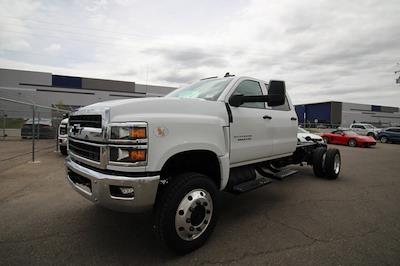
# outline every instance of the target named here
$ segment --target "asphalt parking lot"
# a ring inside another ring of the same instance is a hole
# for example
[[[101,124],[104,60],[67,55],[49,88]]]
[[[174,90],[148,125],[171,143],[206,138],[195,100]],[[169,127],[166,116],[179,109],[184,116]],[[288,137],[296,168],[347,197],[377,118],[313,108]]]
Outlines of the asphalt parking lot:
[[[94,205],[80,196],[69,187],[64,176],[63,157],[52,151],[41,154],[39,164],[24,164],[0,169],[0,265],[47,264],[119,264],[142,265],[163,263],[181,265],[233,264],[239,265],[260,264],[289,265],[399,265],[400,258],[400,145],[378,143],[375,148],[358,148],[340,147],[343,163],[342,172],[339,180],[331,181],[315,178],[310,167],[296,167],[300,172],[281,182],[277,181],[260,189],[241,196],[223,193],[220,219],[214,234],[204,247],[186,256],[177,256],[161,248],[152,233],[151,222],[151,213],[141,214],[127,214],[113,212]]]

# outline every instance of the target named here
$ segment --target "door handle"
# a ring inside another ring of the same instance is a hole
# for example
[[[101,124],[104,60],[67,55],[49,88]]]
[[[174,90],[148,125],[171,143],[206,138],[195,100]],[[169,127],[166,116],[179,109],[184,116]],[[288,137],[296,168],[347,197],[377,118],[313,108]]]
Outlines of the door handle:
[[[268,115],[265,115],[264,114],[263,119],[267,119],[271,120],[272,118],[272,117]]]
[[[294,117],[291,117],[292,122],[293,121],[296,121],[298,119]]]

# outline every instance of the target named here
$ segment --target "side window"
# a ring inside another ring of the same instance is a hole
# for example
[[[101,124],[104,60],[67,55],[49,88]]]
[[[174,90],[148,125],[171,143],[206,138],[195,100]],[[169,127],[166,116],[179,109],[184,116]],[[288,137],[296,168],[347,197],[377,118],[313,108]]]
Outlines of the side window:
[[[290,108],[287,97],[285,95],[285,102],[284,104],[279,106],[275,106],[271,107],[271,110],[287,111],[290,111]],[[268,88],[268,84],[265,84],[265,87]]]
[[[241,94],[245,96],[262,96],[263,94],[259,82],[256,81],[246,80],[240,83],[233,94]],[[242,107],[255,108],[259,108],[264,109],[265,107],[265,103],[263,102],[256,102],[252,103],[245,103],[240,106]]]

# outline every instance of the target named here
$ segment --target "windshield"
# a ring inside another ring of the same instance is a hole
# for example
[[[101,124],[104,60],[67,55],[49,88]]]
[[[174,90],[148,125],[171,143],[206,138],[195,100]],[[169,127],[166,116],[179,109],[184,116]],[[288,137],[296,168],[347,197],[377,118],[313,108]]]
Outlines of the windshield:
[[[309,133],[309,132],[299,127],[298,129],[298,133]]]
[[[347,135],[358,135],[356,132],[348,130],[344,131],[343,132]]]
[[[190,98],[198,98],[207,100],[216,101],[220,95],[229,83],[233,78],[221,78],[217,79],[202,80],[185,87],[176,90],[165,96],[167,97]]]

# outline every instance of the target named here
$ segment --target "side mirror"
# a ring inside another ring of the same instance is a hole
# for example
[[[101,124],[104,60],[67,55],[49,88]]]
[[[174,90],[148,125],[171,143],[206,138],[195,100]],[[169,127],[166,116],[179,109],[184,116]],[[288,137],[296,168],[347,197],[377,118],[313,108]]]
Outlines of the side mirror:
[[[238,107],[244,103],[243,100],[243,96],[244,98],[243,94],[237,94],[232,96],[231,96],[229,100],[229,103],[231,106]]]
[[[285,82],[283,81],[275,81],[271,80],[268,87],[268,95],[245,96],[241,94],[232,95],[229,100],[229,104],[232,106],[237,107],[241,106],[243,103],[254,102],[267,102],[269,106],[277,106],[282,105],[285,103],[286,97]]]
[[[268,105],[273,107],[274,106],[279,106],[284,104],[286,99],[286,94],[285,81],[271,80],[268,87]]]

